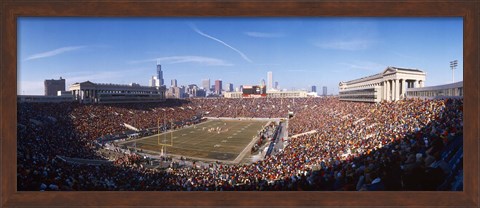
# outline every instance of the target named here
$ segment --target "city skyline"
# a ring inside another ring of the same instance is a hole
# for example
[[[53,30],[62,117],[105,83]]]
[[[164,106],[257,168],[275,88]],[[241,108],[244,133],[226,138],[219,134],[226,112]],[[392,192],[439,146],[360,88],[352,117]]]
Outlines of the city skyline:
[[[273,82],[278,82],[281,89],[307,89],[312,85],[329,87],[329,94],[338,94],[338,83],[379,73],[389,66],[417,68],[427,73],[426,86],[451,83],[452,77],[449,61],[458,60],[458,65],[454,72],[455,81],[463,81],[463,22],[461,18],[197,18],[39,18],[23,17],[18,19],[18,94],[44,94],[43,80],[61,77],[66,78],[67,89],[73,83],[86,81],[123,84],[136,83],[147,86],[152,75],[156,75],[156,63],[162,64],[163,79],[170,80],[177,79],[179,86],[193,84],[201,86],[204,79],[218,80],[238,86],[259,84],[260,80],[268,80],[267,72],[271,71],[274,75]]]

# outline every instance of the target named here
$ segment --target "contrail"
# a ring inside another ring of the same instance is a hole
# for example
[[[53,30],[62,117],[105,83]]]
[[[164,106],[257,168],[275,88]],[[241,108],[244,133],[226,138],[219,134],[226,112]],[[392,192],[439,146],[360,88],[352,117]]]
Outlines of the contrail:
[[[204,33],[197,28],[193,25],[190,25],[193,30],[200,35],[201,35],[208,38],[218,42],[237,52],[243,59],[251,63],[253,63],[244,53],[233,47],[229,45],[223,41],[209,35]]]
[[[54,56],[71,51],[79,50],[80,49],[88,47],[86,46],[69,46],[71,47],[66,47],[58,48],[53,50],[40,53],[29,56],[25,61],[36,59],[45,58]]]

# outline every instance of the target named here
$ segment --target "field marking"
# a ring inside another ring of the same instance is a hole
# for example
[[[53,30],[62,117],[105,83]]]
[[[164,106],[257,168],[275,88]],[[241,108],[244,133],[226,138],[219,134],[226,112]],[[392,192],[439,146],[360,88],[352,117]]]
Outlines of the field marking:
[[[255,142],[256,138],[254,137],[246,147],[245,145],[245,147],[237,156],[233,161],[234,163],[238,163],[244,158],[247,153],[248,149],[252,149],[251,148]],[[264,126],[263,124],[262,129],[271,121],[268,121],[266,125],[264,122]]]
[[[235,129],[250,127],[253,125],[256,129],[248,129],[249,134],[244,137],[243,139],[239,138],[229,141],[227,146],[221,145],[221,149],[226,151],[215,151],[214,145],[214,141],[220,142],[218,134],[212,134],[216,137],[213,141],[207,136],[210,134],[198,134],[198,136],[190,134],[185,138],[175,141],[174,139],[174,146],[168,149],[176,149],[181,152],[193,151],[196,153],[190,156],[186,153],[182,153],[185,155],[169,154],[172,155],[183,156],[191,158],[195,158],[193,155],[216,153],[217,154],[231,154],[232,156],[236,155],[235,160],[220,160],[222,161],[231,163],[237,160],[237,164],[239,158],[243,159],[248,148],[252,142],[255,137],[247,144],[245,146],[245,142],[248,141],[248,136],[251,134],[256,136],[259,130],[263,129],[271,121],[253,121],[226,122],[229,124],[226,128],[232,130],[228,132],[236,131]],[[138,141],[142,144],[150,146],[150,149],[144,149],[158,153],[158,149],[161,145],[157,145],[156,138],[160,135],[165,135],[173,132],[163,132],[163,133],[142,138],[135,140]],[[197,130],[208,123],[208,126],[220,127],[224,127],[224,121],[214,122],[210,120],[197,125]],[[173,134],[179,135],[183,132],[187,132],[193,128],[190,126],[182,129],[174,130]],[[207,157],[198,159],[208,161],[221,161],[217,159]],[[229,135],[224,132],[219,136],[224,138]],[[134,140],[130,140],[123,143],[132,143]],[[213,146],[205,146],[201,144],[204,144],[208,145],[209,142]],[[195,146],[200,146],[201,149]],[[181,144],[179,146],[175,144]],[[178,138],[174,136],[173,138]]]

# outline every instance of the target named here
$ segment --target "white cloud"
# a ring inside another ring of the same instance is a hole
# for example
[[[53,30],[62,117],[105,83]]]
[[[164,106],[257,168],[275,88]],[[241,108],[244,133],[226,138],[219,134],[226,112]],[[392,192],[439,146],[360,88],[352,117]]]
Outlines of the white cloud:
[[[70,47],[65,47],[59,48],[52,50],[40,53],[34,54],[28,57],[25,61],[37,59],[45,58],[54,56],[59,55],[64,53],[81,49],[86,47],[88,46],[68,46]]]
[[[281,33],[272,33],[256,32],[245,32],[244,34],[248,35],[246,36],[261,38],[277,38],[284,37],[285,35]]]
[[[312,70],[298,69],[290,69],[292,70],[287,70],[285,71],[292,72],[320,72],[318,71]]]
[[[223,41],[219,39],[204,33],[197,28],[193,25],[191,25],[191,28],[198,34],[220,43],[225,46],[233,50],[239,54],[242,58],[248,62],[253,63],[253,61],[247,57],[244,53],[237,49],[231,46]]]
[[[271,63],[266,63],[262,64],[253,64],[257,66],[262,66],[266,67],[271,66],[281,66],[281,64]]]
[[[68,83],[72,84],[72,83],[89,81],[94,82],[99,82],[101,83],[106,81],[104,80],[113,80],[113,78],[115,78],[123,76],[120,72],[121,71],[114,72],[116,71],[100,71],[96,72],[92,72],[78,73],[78,75],[74,76],[64,76],[64,77]]]
[[[415,56],[412,54],[405,53],[401,53],[396,51],[389,51],[393,54],[402,58],[403,59],[409,59],[416,62],[420,61],[424,61],[420,58],[422,56]]]
[[[223,60],[209,57],[197,56],[170,56],[168,57],[161,57],[154,59],[131,61],[128,63],[132,64],[139,63],[152,62],[157,61],[161,63],[175,64],[182,63],[195,63],[203,65],[212,66],[230,66],[234,65]]]
[[[322,42],[315,42],[314,45],[323,49],[346,50],[351,51],[364,50],[370,48],[374,41],[366,40],[332,40],[334,41]]]
[[[385,69],[387,67],[384,65],[379,63],[364,61],[360,61],[362,62],[346,63],[339,63],[339,64],[347,66],[351,69],[356,69],[370,71],[378,72],[378,73]]]
[[[335,73],[345,73],[345,71],[344,70],[334,69],[332,70],[330,70],[330,72]]]

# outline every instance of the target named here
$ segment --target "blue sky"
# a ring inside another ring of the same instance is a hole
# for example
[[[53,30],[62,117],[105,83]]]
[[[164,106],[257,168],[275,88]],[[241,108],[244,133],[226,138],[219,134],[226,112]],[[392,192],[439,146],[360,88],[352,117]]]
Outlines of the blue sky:
[[[197,84],[201,86],[201,79],[210,78],[213,85],[215,79],[220,79],[225,83],[233,83],[233,86],[258,84],[267,77],[267,72],[272,70],[274,81],[278,81],[281,89],[307,89],[316,84],[317,90],[327,85],[329,93],[338,94],[338,83],[381,72],[388,66],[417,68],[427,72],[426,86],[452,83],[452,73],[449,62],[457,59],[459,64],[455,72],[455,81],[463,80],[463,22],[461,18],[57,18],[22,17],[18,21],[18,94],[43,94],[44,90],[43,83],[44,79],[57,79],[61,76],[66,79],[67,89],[70,84],[89,80],[93,82],[126,84],[134,82],[147,86],[149,78],[155,74],[157,59],[162,65],[165,82],[169,87],[171,79],[177,79],[179,85]]]

